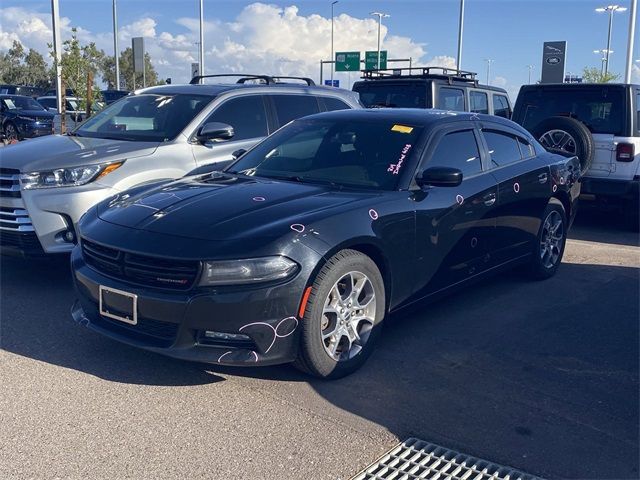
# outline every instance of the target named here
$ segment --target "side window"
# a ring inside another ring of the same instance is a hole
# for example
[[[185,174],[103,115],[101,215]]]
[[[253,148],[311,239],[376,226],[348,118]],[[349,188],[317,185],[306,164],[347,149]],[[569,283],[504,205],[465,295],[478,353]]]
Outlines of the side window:
[[[488,97],[486,93],[477,91],[470,91],[470,112],[476,113],[487,114],[489,113],[488,101]]]
[[[488,130],[484,130],[483,134],[487,143],[491,159],[492,164],[496,166],[504,166],[522,159],[518,142],[515,136],[502,132]]]
[[[464,91],[461,89],[445,87],[441,87],[439,90],[438,99],[438,103],[437,108],[446,110],[457,111],[465,111],[464,98]]]
[[[493,103],[494,115],[510,119],[511,115],[511,110],[509,106],[508,100],[506,96],[497,94],[493,94]]]
[[[267,118],[263,98],[258,95],[252,95],[233,98],[225,102],[217,108],[209,117],[205,122],[220,122],[230,125],[234,128],[235,134],[232,140],[243,140],[267,136],[268,134]]]
[[[318,100],[313,95],[273,95],[271,97],[274,102],[279,126],[283,126],[293,120],[309,115],[314,114],[319,112]]]
[[[38,101],[43,107],[48,108],[56,108],[56,105],[54,100],[50,99],[43,99]]]
[[[446,166],[460,169],[463,173],[463,178],[482,172],[480,155],[479,150],[473,130],[465,130],[447,134],[441,138],[431,158],[428,163],[428,166]]]
[[[520,151],[522,156],[522,158],[529,158],[534,156],[535,152],[532,145],[527,141],[521,137],[517,137],[518,142],[520,147]]]
[[[349,105],[341,100],[334,97],[321,97],[324,101],[327,111],[346,110],[351,108]]]

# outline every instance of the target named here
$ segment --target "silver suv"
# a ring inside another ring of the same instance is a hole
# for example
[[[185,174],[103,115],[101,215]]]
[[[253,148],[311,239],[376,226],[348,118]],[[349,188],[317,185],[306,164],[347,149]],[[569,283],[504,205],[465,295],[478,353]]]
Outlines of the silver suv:
[[[27,255],[70,252],[76,240],[76,226],[80,217],[89,207],[117,193],[142,184],[180,177],[208,164],[231,160],[236,153],[248,149],[272,132],[294,119],[322,111],[361,108],[356,94],[345,90],[315,86],[310,79],[244,75],[236,83],[201,85],[202,77],[195,77],[191,85],[168,85],[142,89],[116,102],[86,121],[70,134],[43,137],[0,149],[0,245],[2,253]]]

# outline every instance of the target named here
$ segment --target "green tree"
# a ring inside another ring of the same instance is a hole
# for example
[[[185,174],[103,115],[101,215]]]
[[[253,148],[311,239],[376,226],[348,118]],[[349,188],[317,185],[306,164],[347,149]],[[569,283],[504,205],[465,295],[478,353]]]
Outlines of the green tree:
[[[24,65],[24,74],[27,84],[43,88],[46,88],[50,86],[50,79],[49,70],[43,55],[36,51],[37,50],[30,49],[28,54],[25,56]]]
[[[582,74],[583,82],[588,83],[607,83],[612,82],[620,78],[620,75],[609,72],[605,74],[601,72],[598,68],[594,67],[585,67]]]
[[[5,83],[23,85],[36,86],[45,88],[49,86],[49,79],[48,68],[43,56],[35,50],[31,49],[26,54],[24,48],[19,41],[14,40],[11,48],[4,54],[0,54],[0,82]]]
[[[63,43],[63,50],[60,63],[62,71],[62,78],[65,88],[69,88],[73,90],[80,103],[80,109],[86,109],[88,90],[87,86],[89,75],[94,79],[91,86],[93,99],[96,100],[100,98],[100,91],[95,81],[95,77],[104,56],[104,52],[98,50],[94,42],[92,42],[87,45],[82,45],[77,37],[77,31],[73,27],[71,39],[67,40]],[[49,54],[55,59],[53,51]],[[52,44],[48,44],[51,50]]]
[[[120,55],[119,60],[121,82],[120,89],[132,90],[143,86],[143,77],[142,73],[135,73],[135,87],[134,83],[133,52],[130,47],[124,50]],[[105,55],[101,62],[100,68],[103,81],[109,85],[109,88],[115,88],[115,61],[113,56]],[[153,65],[149,54],[145,53],[144,63],[145,65],[145,86],[153,86],[165,83],[160,81]]]

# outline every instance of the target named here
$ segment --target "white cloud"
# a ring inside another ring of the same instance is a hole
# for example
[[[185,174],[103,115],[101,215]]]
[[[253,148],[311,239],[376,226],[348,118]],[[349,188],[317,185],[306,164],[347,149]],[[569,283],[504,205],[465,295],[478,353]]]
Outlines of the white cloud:
[[[632,66],[632,70],[631,75],[633,84],[634,83],[640,83],[640,64],[635,62]]]
[[[319,60],[330,60],[331,19],[315,14],[301,16],[296,6],[281,7],[262,3],[254,3],[245,7],[232,22],[224,22],[210,18],[205,22],[205,69],[207,73],[238,72],[301,75],[319,78]],[[184,17],[175,20],[175,29],[171,31],[158,31],[158,25],[152,14],[147,14],[130,24],[121,26],[119,36],[122,51],[128,45],[132,36],[145,36],[145,45],[161,78],[172,77],[174,83],[189,81],[190,63],[198,60],[199,23],[197,18]],[[50,16],[22,7],[0,9],[0,50],[6,50],[14,39],[19,39],[27,48],[35,48],[44,54],[48,51],[46,44],[51,41]],[[344,14],[335,17],[335,51],[377,50],[377,22],[371,18],[360,19]],[[388,50],[390,58],[412,58],[414,65],[434,65],[455,67],[455,59],[446,55],[427,59],[426,45],[406,36],[394,35],[383,25],[381,32],[384,49]],[[112,53],[112,35],[107,28],[104,32],[91,32],[78,26],[78,36],[84,42],[93,41],[108,53]],[[65,16],[61,21],[62,37],[68,39],[73,23]],[[336,74],[336,78],[341,78],[345,87],[346,74]],[[325,65],[325,78],[329,77],[330,67]],[[212,18],[216,12],[204,12]]]

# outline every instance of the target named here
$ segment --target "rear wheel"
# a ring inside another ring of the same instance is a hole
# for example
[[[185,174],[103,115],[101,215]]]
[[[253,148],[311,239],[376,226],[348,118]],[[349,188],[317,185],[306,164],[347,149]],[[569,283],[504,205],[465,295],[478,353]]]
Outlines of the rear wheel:
[[[561,262],[565,248],[567,233],[567,222],[565,210],[561,204],[557,203],[549,203],[543,213],[542,220],[535,244],[533,254],[530,265],[530,274],[535,279],[544,279],[549,278],[555,274]]]
[[[378,337],[385,312],[385,292],[383,278],[375,263],[367,256],[355,250],[342,250],[332,257],[319,272],[312,287],[303,318],[301,342],[298,358],[295,363],[296,367],[312,375],[323,378],[340,378],[357,370],[366,360],[371,353]]]

